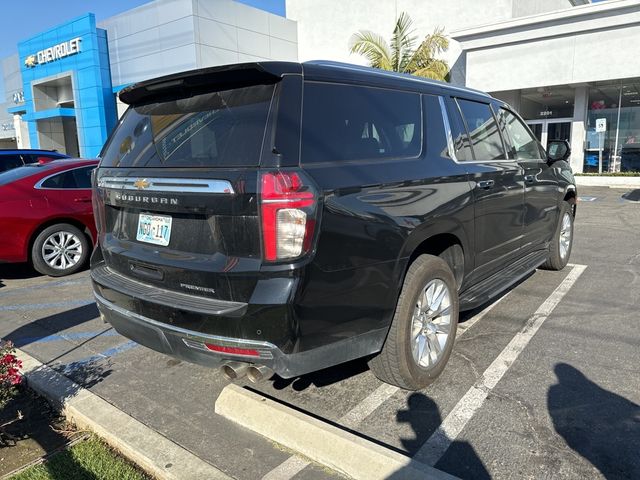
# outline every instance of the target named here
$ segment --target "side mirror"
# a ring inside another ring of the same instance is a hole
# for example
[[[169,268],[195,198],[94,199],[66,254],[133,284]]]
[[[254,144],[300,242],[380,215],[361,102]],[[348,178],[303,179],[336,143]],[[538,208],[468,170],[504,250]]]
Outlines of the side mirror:
[[[54,158],[41,156],[36,158],[38,159],[37,160],[38,164],[42,165],[50,162],[54,160]]]
[[[571,155],[571,149],[568,140],[549,140],[547,146],[547,157],[550,163],[562,160],[566,160]]]

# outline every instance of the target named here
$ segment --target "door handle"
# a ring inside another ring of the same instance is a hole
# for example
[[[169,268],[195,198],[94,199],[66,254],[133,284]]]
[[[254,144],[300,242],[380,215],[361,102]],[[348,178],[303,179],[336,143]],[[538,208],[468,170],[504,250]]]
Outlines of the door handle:
[[[525,181],[529,183],[530,183],[534,182],[535,178],[533,175],[525,175],[524,178]]]
[[[91,198],[76,198],[75,197],[74,202],[79,203],[89,203],[91,202]]]
[[[495,183],[494,180],[485,180],[477,182],[477,187],[483,189],[489,189],[493,187]]]

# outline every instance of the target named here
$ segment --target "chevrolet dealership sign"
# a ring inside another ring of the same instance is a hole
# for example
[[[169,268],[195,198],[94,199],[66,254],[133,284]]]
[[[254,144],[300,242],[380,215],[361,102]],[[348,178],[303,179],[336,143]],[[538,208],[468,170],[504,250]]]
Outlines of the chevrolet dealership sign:
[[[66,41],[45,49],[41,50],[34,54],[27,56],[24,62],[25,66],[30,67],[34,67],[39,64],[45,64],[51,62],[76,54],[80,52],[80,47],[81,37],[77,37],[70,40]]]

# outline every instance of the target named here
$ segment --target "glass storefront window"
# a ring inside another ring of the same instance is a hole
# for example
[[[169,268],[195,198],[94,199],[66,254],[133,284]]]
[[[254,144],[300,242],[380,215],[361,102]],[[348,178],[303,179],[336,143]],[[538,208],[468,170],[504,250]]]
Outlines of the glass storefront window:
[[[553,87],[541,87],[533,89],[526,89],[522,91],[521,96],[520,112],[522,116],[528,120],[541,120],[573,117],[574,111],[574,92],[573,88],[566,86],[555,86]]]
[[[599,168],[599,161],[598,157],[600,144],[599,135],[596,131],[596,120],[606,118],[606,131],[603,135],[602,141],[603,159],[602,171],[640,171],[640,85],[630,83],[619,85],[595,86],[590,88],[589,93],[584,166],[584,172],[597,172]]]

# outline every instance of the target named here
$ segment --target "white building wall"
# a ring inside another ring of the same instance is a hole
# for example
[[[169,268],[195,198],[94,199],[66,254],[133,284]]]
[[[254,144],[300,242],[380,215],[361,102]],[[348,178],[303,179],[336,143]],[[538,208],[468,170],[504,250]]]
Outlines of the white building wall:
[[[571,6],[567,0],[513,0],[512,17],[515,18],[555,11],[558,10],[565,9]],[[577,5],[590,3],[590,0],[574,0],[572,3]]]
[[[342,61],[359,64],[367,64],[362,56],[349,54],[348,42],[352,34],[360,30],[369,30],[381,34],[386,40],[390,37],[397,17],[403,11],[407,12],[413,20],[418,38],[433,32],[436,27],[443,27],[446,33],[475,26],[512,19],[515,12],[528,10],[543,11],[547,8],[564,8],[572,6],[570,0],[457,0],[451,1],[431,0],[286,0],[287,17],[298,22],[298,38],[299,57],[301,61],[320,59]],[[452,65],[460,53],[460,48],[453,43],[444,58]],[[531,4],[527,7],[522,7],[523,2]]]
[[[453,33],[452,37],[460,42],[465,51],[464,64],[455,66],[465,72],[466,86],[487,91],[498,91],[619,79],[640,76],[640,63],[636,61],[638,40],[640,36],[640,3],[636,0],[620,0],[599,3],[560,12],[536,16]]]
[[[155,77],[192,69],[241,62],[265,60],[297,60],[297,31],[295,22],[259,9],[230,0],[156,0],[101,22],[98,26],[107,30],[112,80],[114,86],[124,85]]]

